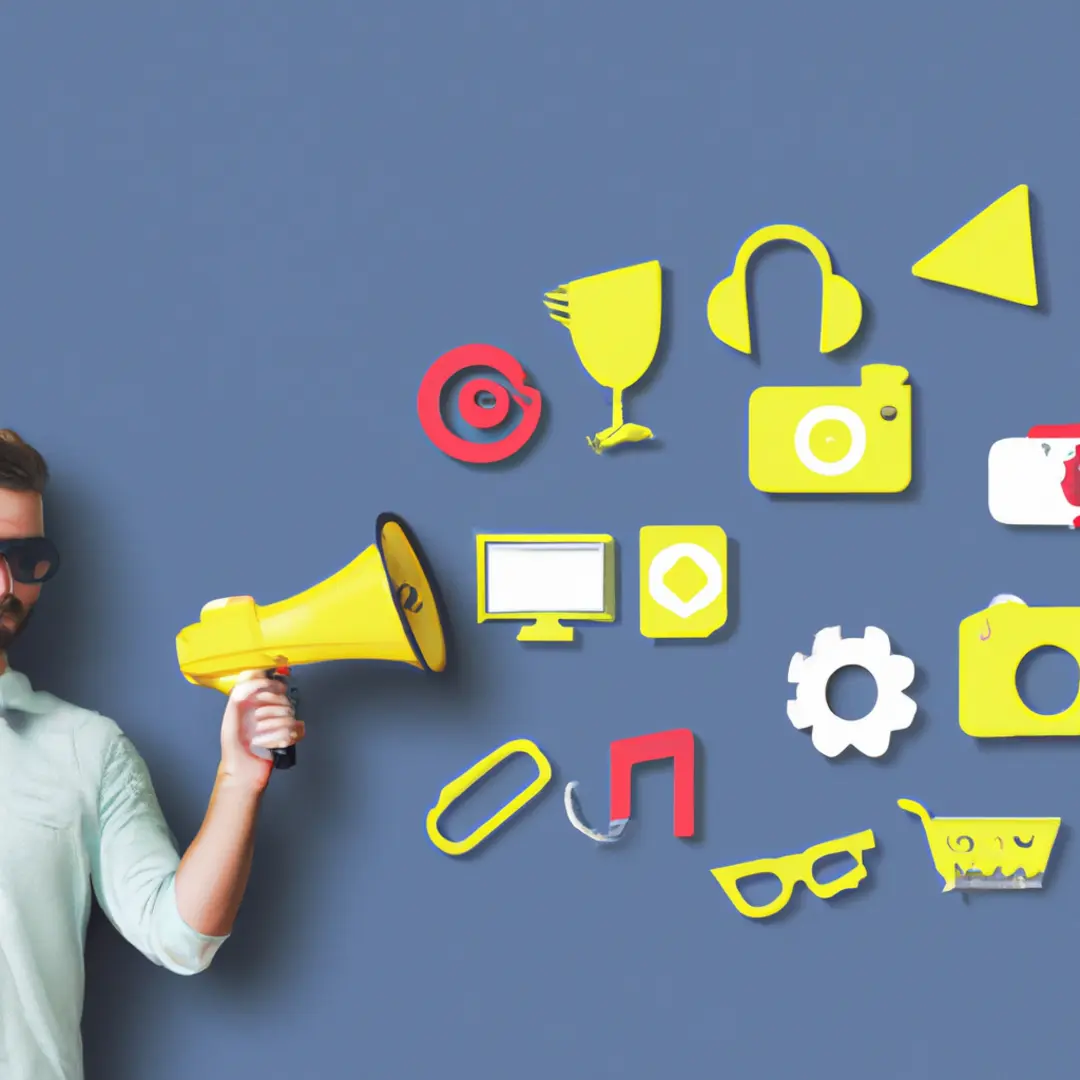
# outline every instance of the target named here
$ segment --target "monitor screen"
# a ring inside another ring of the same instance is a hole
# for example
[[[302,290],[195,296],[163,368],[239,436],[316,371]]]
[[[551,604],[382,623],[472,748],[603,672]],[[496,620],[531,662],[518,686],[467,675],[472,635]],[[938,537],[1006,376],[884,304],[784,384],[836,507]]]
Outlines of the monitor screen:
[[[488,541],[485,546],[486,611],[488,615],[556,612],[602,614],[605,610],[605,587],[604,544],[600,542],[502,542]]]

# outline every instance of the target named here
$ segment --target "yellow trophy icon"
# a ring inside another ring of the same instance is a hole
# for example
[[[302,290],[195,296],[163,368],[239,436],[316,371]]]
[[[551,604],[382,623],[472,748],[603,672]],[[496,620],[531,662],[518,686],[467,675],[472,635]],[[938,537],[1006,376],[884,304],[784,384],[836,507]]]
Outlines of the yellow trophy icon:
[[[662,270],[658,260],[618,269],[567,283],[546,294],[545,304],[551,317],[568,327],[575,350],[582,364],[593,379],[613,392],[612,425],[587,439],[588,444],[598,454],[610,446],[653,438],[653,432],[645,426],[624,422],[622,394],[646,373],[654,359],[659,342],[662,308]]]

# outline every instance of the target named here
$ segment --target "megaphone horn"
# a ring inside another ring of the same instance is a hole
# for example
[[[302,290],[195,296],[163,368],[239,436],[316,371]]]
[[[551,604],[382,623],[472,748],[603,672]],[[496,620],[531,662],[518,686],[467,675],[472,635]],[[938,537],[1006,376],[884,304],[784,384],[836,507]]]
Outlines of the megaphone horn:
[[[447,659],[442,614],[428,565],[410,528],[399,516],[386,512],[377,518],[374,543],[338,572],[297,595],[268,605],[257,605],[251,596],[235,596],[212,601],[203,606],[198,623],[187,626],[177,636],[176,645],[180,671],[189,682],[229,693],[242,671],[285,669],[300,665],[336,660],[381,660],[404,663],[427,672],[443,672]],[[275,752],[275,766],[284,767],[295,762],[295,746]]]

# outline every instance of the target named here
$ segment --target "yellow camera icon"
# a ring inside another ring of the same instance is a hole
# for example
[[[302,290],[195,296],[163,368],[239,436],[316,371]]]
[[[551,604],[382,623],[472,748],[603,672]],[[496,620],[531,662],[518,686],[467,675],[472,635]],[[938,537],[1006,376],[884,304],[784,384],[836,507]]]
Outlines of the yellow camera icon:
[[[749,478],[755,489],[770,493],[893,493],[905,490],[911,482],[912,433],[911,388],[906,382],[909,372],[901,366],[873,364],[861,368],[861,385],[854,387],[760,387],[751,394],[749,404]]]
[[[1080,693],[1064,711],[1054,715],[1041,715],[1029,709],[1020,696],[1016,681],[1018,669],[1025,656],[1042,646],[1056,646],[1080,660],[1080,607],[1029,607],[1019,598],[1009,594],[993,598],[989,607],[965,618],[959,627],[959,725],[966,734],[977,737],[1054,736],[1080,736]]]

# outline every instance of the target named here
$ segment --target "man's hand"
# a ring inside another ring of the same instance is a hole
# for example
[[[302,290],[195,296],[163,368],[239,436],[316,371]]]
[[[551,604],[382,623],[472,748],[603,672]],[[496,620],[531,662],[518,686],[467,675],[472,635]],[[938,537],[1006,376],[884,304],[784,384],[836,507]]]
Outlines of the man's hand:
[[[296,718],[293,705],[282,682],[269,678],[264,671],[248,671],[242,673],[230,694],[224,714],[221,731],[221,758],[220,777],[255,792],[260,792],[267,786],[273,767],[271,749],[296,744],[305,736],[304,723]]]
[[[180,861],[175,884],[177,909],[182,919],[197,932],[213,937],[230,934],[248,881],[253,853],[255,822],[262,795],[273,769],[271,748],[293,745],[304,737],[304,724],[296,718],[284,685],[260,670],[241,673],[228,698],[221,729],[221,761],[209,806],[200,831]]]

